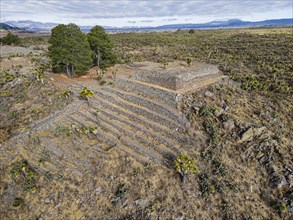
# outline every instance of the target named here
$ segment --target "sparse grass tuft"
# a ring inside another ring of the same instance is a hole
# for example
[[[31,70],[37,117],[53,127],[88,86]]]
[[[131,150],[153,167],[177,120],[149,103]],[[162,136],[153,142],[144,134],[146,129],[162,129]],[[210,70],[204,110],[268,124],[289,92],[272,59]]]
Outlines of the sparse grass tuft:
[[[66,134],[67,128],[66,126],[61,125],[57,125],[54,130],[53,132],[55,136],[60,136],[58,135]]]
[[[216,110],[213,108],[209,106],[202,106],[204,107],[200,108],[199,113],[200,116],[210,116],[214,114]]]
[[[210,136],[210,140],[211,144],[216,144],[218,140],[218,129],[215,122],[213,120],[209,119],[208,119],[204,121],[203,126],[205,130],[209,135]]]
[[[216,175],[224,176],[226,175],[228,171],[224,163],[219,160],[215,159],[212,161],[213,171]]]
[[[210,195],[215,193],[215,191],[216,191],[214,186],[213,186],[211,178],[206,174],[204,173],[199,175],[199,181],[198,179],[199,185],[199,190],[200,190],[203,197],[207,197],[210,196]]]
[[[24,200],[22,198],[16,197],[13,202],[12,205],[13,208],[16,209],[17,209],[24,205]]]
[[[24,191],[36,191],[36,178],[35,180],[36,173],[35,171],[28,162],[27,160],[21,160],[19,161],[13,165],[9,172],[10,175],[14,181],[18,184],[23,186]]]
[[[115,205],[123,203],[123,201],[125,201],[127,194],[128,190],[125,184],[119,184],[113,198],[111,200],[112,204]]]

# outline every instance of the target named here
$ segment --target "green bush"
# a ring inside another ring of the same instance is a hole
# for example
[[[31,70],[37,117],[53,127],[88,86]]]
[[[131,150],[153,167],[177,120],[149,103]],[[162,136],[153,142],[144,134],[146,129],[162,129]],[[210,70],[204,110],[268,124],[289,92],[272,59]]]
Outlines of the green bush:
[[[194,34],[195,32],[195,30],[194,29],[190,29],[189,32],[189,34]]]
[[[216,144],[218,140],[218,129],[214,121],[210,119],[208,119],[203,122],[203,126],[205,130],[209,135],[210,136],[210,140],[211,144]]]
[[[213,108],[209,106],[202,106],[204,107],[200,108],[199,113],[200,116],[209,116],[214,114],[216,110]]]
[[[21,43],[21,42],[18,36],[16,35],[14,35],[10,32],[8,32],[7,36],[6,36],[2,38],[0,38],[0,43],[4,45],[20,45]]]

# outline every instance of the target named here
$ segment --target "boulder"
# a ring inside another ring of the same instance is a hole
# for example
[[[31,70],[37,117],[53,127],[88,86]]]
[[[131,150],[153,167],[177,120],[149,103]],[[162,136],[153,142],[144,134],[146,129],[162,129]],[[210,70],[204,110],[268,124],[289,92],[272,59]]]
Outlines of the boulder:
[[[239,141],[237,142],[240,143],[247,142],[253,140],[254,137],[259,137],[263,134],[264,134],[267,129],[266,127],[256,128],[251,127],[245,131],[242,135]]]
[[[231,119],[229,119],[229,120],[223,123],[223,125],[224,129],[230,131],[235,128],[235,124],[233,120]]]
[[[240,140],[239,139],[238,143],[248,142],[246,141],[251,141],[253,138],[254,134],[254,130],[252,127],[250,128],[243,133]]]

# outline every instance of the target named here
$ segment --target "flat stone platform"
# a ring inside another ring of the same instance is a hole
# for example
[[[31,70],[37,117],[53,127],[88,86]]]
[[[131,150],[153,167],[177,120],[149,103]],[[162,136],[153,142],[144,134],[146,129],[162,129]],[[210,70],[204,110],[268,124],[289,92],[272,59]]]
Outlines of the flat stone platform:
[[[165,69],[161,63],[145,62],[136,63],[128,64],[130,68],[134,69],[131,79],[134,80],[160,86],[172,90],[181,90],[185,88],[189,87],[203,80],[206,80],[222,74],[218,68],[214,65],[203,63],[194,62],[189,66],[184,62],[173,62],[169,64]]]

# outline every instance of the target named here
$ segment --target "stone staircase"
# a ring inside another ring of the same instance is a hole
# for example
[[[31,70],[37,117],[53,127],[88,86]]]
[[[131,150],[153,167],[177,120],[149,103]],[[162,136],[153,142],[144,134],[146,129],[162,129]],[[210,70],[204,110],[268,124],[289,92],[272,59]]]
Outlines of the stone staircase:
[[[130,152],[134,151],[157,162],[164,163],[168,160],[175,158],[180,152],[181,145],[186,144],[188,139],[182,133],[184,125],[184,121],[183,117],[177,117],[181,114],[175,109],[173,109],[157,100],[152,99],[129,92],[116,86],[114,87],[107,87],[97,91],[91,102],[92,107],[99,111],[98,117],[94,116],[93,112],[85,111],[84,115],[87,119],[93,121],[98,120],[98,123],[103,123],[110,133],[119,138],[118,142],[124,141],[124,143],[117,144],[123,151]]]
[[[182,152],[182,146],[190,145],[189,141],[190,139],[186,133],[186,118],[179,112],[178,105],[181,95],[204,87],[222,80],[223,76],[217,74],[212,77],[204,78],[196,85],[183,89],[177,90],[173,90],[157,85],[132,79],[119,79],[111,86],[98,87],[88,86],[94,93],[94,96],[90,98],[90,106],[87,105],[85,100],[77,99],[64,109],[34,124],[28,133],[21,134],[11,139],[5,149],[14,149],[17,153],[30,158],[30,155],[42,155],[44,150],[48,151],[51,159],[50,169],[55,170],[65,169],[81,173],[86,170],[91,166],[91,161],[95,159],[98,155],[105,154],[106,156],[117,150],[123,152],[127,155],[136,160],[146,164],[152,161],[166,166],[170,166],[175,158]],[[76,137],[69,141],[52,135],[52,131],[59,125],[70,127],[74,121],[78,126],[97,127],[94,137],[86,138],[82,136]],[[76,83],[70,86],[76,97],[80,91],[86,85],[81,83]],[[39,136],[40,140],[37,147],[30,147],[30,139],[32,135]],[[16,153],[8,155],[7,152],[0,165],[4,164],[15,157]],[[37,161],[38,156],[30,159]]]
[[[94,96],[90,100],[90,106],[88,106],[85,100],[77,100],[59,112],[34,124],[28,133],[23,133],[11,139],[5,149],[13,149],[18,153],[37,162],[43,151],[45,150],[49,152],[50,158],[50,170],[56,170],[65,169],[81,173],[86,170],[91,166],[91,160],[95,158],[97,154],[111,154],[113,150],[118,150],[122,151],[132,158],[145,164],[150,163],[151,161],[168,166],[181,151],[181,146],[188,143],[188,138],[182,132],[185,125],[185,119],[180,114],[178,110],[156,99],[145,97],[129,91],[124,90],[116,85],[99,88],[89,87],[94,92]],[[87,143],[84,137],[76,137],[71,143],[65,142],[65,139],[49,134],[59,125],[70,127],[74,121],[78,127],[86,126],[98,128],[94,138],[92,138],[91,143]],[[8,155],[7,150],[0,164],[4,164],[13,159],[17,154]],[[36,146],[32,147],[29,139],[34,136],[40,137],[40,142]],[[86,85],[80,84],[76,84],[71,87],[76,94]],[[34,158],[29,155],[36,155]]]

